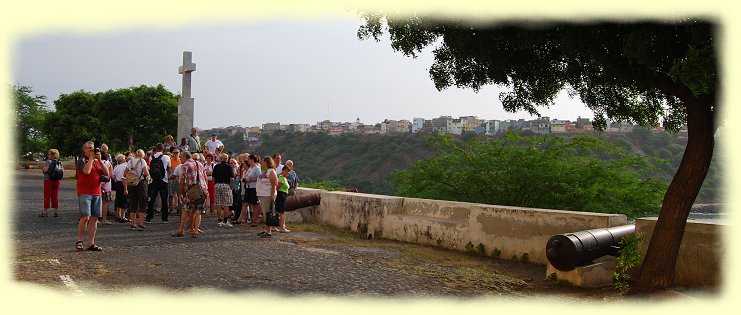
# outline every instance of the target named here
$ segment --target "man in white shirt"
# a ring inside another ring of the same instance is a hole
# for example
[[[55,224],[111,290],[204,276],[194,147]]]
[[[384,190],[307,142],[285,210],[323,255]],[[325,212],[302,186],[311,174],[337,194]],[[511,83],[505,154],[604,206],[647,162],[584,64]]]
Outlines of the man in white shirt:
[[[150,171],[150,176],[152,180],[148,187],[148,202],[147,213],[145,218],[145,222],[150,223],[154,215],[154,205],[158,194],[161,199],[161,209],[162,223],[169,223],[168,218],[168,170],[171,166],[170,159],[168,155],[163,154],[164,146],[162,143],[158,143],[156,146],[149,163]],[[162,165],[159,165],[160,160]]]
[[[211,134],[211,139],[207,140],[205,144],[207,150],[212,154],[216,154],[216,149],[219,148],[223,151],[224,147],[223,143],[219,140],[217,140],[217,136],[216,132]]]

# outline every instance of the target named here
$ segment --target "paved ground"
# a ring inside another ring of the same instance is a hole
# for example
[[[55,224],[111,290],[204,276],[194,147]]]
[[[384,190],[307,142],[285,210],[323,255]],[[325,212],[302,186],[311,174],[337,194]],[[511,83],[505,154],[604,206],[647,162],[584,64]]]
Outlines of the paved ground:
[[[16,171],[14,209],[15,280],[23,282],[39,283],[65,292],[70,291],[83,294],[94,291],[123,292],[140,288],[154,288],[173,293],[185,291],[220,290],[231,292],[263,291],[292,295],[314,294],[336,296],[384,297],[467,296],[504,296],[519,299],[531,299],[542,294],[555,296],[559,299],[591,299],[604,300],[611,292],[571,289],[548,285],[544,277],[544,266],[490,260],[486,262],[491,268],[512,271],[493,278],[488,274],[460,276],[466,272],[473,272],[463,266],[444,267],[409,259],[404,255],[402,247],[390,248],[367,246],[351,246],[330,242],[337,235],[320,231],[297,231],[287,234],[276,234],[272,239],[263,239],[256,236],[260,229],[242,225],[234,228],[218,228],[214,216],[205,215],[202,225],[204,234],[199,238],[169,236],[177,229],[178,217],[171,215],[170,224],[162,224],[157,216],[145,231],[130,231],[128,223],[100,224],[96,243],[105,249],[101,252],[74,251],[78,213],[74,179],[63,179],[60,192],[61,216],[42,218],[36,216],[42,207],[42,181],[39,171]]]

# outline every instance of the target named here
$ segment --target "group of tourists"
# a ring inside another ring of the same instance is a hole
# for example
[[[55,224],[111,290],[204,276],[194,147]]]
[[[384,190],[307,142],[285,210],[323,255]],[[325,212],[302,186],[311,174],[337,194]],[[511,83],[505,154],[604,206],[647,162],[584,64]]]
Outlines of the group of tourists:
[[[132,231],[146,231],[146,224],[151,224],[156,212],[160,213],[162,224],[169,223],[169,214],[180,214],[179,226],[172,236],[181,237],[185,235],[186,230],[191,237],[197,238],[202,234],[201,221],[204,214],[209,213],[215,216],[219,227],[232,227],[236,224],[249,224],[256,228],[261,221],[265,221],[259,237],[271,237],[274,230],[280,233],[290,233],[286,226],[286,201],[289,195],[294,194],[300,182],[291,160],[283,163],[280,153],[262,157],[249,153],[235,155],[232,151],[224,152],[224,145],[214,132],[202,147],[196,128],[192,128],[190,137],[181,139],[180,145],[176,145],[172,136],[167,136],[164,143],[159,143],[149,152],[140,149],[111,156],[105,143],[98,148],[92,140],[82,146],[82,154],[76,163],[77,189],[80,213],[76,249],[102,251],[101,247],[94,243],[98,224],[111,225],[107,218],[109,201],[113,201],[117,223],[128,223]],[[63,173],[58,150],[50,149],[42,169],[44,176],[44,209],[38,216],[47,217],[51,208],[58,217],[58,192]],[[84,246],[83,240],[86,233],[88,246]],[[154,208],[160,204],[159,211]]]

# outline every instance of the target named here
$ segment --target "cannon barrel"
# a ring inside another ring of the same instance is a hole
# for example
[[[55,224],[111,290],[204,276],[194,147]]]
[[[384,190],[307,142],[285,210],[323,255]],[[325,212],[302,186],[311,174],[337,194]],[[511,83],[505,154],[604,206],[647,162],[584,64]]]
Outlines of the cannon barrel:
[[[321,198],[321,193],[315,192],[311,192],[309,193],[298,193],[294,195],[290,196],[286,199],[285,211],[291,211],[306,207],[312,206],[320,204]],[[341,191],[348,192],[358,192],[357,188],[349,188]]]
[[[606,255],[619,256],[619,242],[622,238],[635,232],[635,225],[625,225],[616,227],[588,230],[556,235],[552,236],[547,242],[546,249],[546,255],[550,264],[557,269],[563,271],[568,271],[573,269],[577,266],[585,265],[589,263],[593,260]]]
[[[321,198],[321,193],[315,193],[306,193],[296,194],[288,197],[286,200],[285,211],[291,211],[306,207],[312,206],[320,204]]]

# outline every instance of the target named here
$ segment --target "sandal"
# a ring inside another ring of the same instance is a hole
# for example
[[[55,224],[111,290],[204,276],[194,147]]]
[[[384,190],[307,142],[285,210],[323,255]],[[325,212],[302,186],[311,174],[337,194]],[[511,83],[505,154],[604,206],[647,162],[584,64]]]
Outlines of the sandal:
[[[102,251],[102,248],[94,244],[90,245],[87,249],[87,250],[94,251]]]
[[[58,217],[59,216],[58,213],[55,212],[54,215],[54,217]]]
[[[171,234],[172,237],[183,237],[184,235],[184,233],[178,232]]]
[[[82,251],[83,249],[83,242],[81,241],[77,241],[75,245],[76,250],[78,251]]]
[[[40,217],[48,217],[48,212],[47,214],[41,213],[37,216]]]

